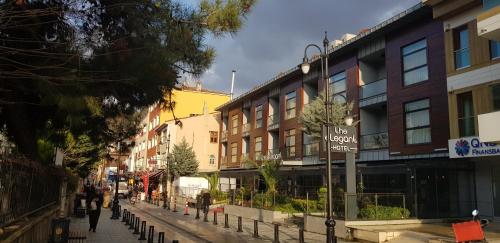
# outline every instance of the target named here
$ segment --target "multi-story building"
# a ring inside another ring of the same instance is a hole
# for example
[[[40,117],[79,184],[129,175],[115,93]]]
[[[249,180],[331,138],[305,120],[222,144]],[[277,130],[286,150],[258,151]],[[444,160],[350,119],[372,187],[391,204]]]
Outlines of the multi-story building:
[[[423,3],[432,7],[434,18],[443,22],[442,26],[444,34],[448,99],[449,109],[450,138],[449,143],[450,158],[454,158],[451,163],[461,163],[465,161],[472,163],[475,169],[474,182],[471,186],[476,188],[476,205],[482,216],[500,217],[500,145],[490,142],[500,142],[500,131],[498,127],[500,121],[500,1],[494,0],[474,1],[460,0],[452,1],[446,0],[436,1],[428,0]]]
[[[357,181],[365,193],[400,193],[405,195],[405,201],[413,216],[421,218],[434,217],[448,217],[469,215],[474,203],[475,189],[473,185],[474,168],[470,161],[460,161],[450,160],[448,152],[449,125],[444,36],[441,20],[434,19],[430,7],[419,4],[355,36],[347,34],[340,40],[333,41],[329,53],[329,80],[333,95],[342,94],[354,105],[354,112],[360,121],[357,127],[359,138],[359,152],[356,156]],[[316,140],[304,133],[299,118],[305,106],[319,95],[324,85],[320,78],[321,72],[319,60],[315,59],[308,74],[304,76],[297,66],[286,71],[235,99],[217,108],[221,112],[220,161],[221,176],[235,178],[239,187],[261,189],[263,184],[256,170],[246,166],[245,160],[250,159],[259,163],[263,159],[282,159],[280,191],[299,196],[326,184],[326,149]],[[344,154],[334,154],[333,180],[336,185],[345,187]]]

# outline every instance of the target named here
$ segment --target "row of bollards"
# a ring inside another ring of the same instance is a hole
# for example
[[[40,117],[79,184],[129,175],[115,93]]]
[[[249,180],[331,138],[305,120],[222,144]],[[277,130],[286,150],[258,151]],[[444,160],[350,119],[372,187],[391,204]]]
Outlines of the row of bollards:
[[[122,223],[123,221],[126,226],[129,226],[128,230],[133,230],[133,234],[138,235],[139,235],[138,241],[147,241],[147,243],[154,243],[154,226],[149,226],[149,229],[147,239],[146,236],[146,232],[147,222],[143,220],[141,223],[140,217],[137,217],[137,216],[126,209],[124,209],[122,215]],[[165,232],[159,232],[158,235],[158,243],[165,243]],[[173,240],[172,243],[179,243],[179,241],[177,240]],[[141,224],[139,228],[139,226],[140,222]]]

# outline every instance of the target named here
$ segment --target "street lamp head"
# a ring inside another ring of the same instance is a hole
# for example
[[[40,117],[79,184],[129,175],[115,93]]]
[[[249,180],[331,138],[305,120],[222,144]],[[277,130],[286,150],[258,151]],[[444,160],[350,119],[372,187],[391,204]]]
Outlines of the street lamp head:
[[[354,120],[353,116],[351,116],[349,112],[348,110],[346,117],[345,115],[344,121],[347,126],[351,126],[352,125]]]
[[[303,73],[303,74],[307,74],[308,73],[310,69],[310,65],[308,61],[308,57],[307,59],[306,55],[303,59],[303,63],[301,65],[301,69]]]

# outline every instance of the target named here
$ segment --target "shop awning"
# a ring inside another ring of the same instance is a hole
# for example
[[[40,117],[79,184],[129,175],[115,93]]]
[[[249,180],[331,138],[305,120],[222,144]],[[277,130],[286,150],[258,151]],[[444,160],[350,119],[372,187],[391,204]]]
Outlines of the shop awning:
[[[153,171],[150,175],[149,173],[149,178],[155,178],[161,176],[164,172],[166,170],[162,169],[161,170],[154,172]]]

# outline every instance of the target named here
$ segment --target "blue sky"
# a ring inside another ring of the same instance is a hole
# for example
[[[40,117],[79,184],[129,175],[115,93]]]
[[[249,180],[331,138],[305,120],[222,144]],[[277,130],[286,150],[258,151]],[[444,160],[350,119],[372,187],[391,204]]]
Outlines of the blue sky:
[[[200,80],[205,88],[221,91],[229,93],[231,78],[231,71],[236,69],[235,95],[237,96],[257,85],[270,79],[279,73],[287,70],[301,62],[304,48],[309,43],[321,44],[325,30],[328,31],[329,40],[338,39],[345,33],[358,33],[361,29],[371,27],[418,3],[420,0],[259,0],[247,19],[242,29],[233,37],[229,36],[215,39],[210,37],[207,42],[211,46],[215,48],[217,55],[214,63],[210,69],[199,78],[195,79],[187,79],[193,81]],[[186,0],[191,4],[197,4],[198,0]]]

